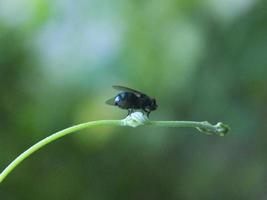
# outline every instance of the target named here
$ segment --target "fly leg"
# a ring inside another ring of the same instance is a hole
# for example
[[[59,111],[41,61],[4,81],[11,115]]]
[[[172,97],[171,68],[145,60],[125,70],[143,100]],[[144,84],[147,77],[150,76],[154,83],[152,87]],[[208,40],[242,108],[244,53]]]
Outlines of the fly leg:
[[[143,109],[144,113],[145,114],[146,114],[148,118],[149,118],[149,117],[151,110],[147,109]]]
[[[127,116],[129,116],[132,112],[133,114],[133,109],[128,109],[128,113]]]
[[[149,118],[150,112],[149,110],[148,112],[146,112],[148,118]]]

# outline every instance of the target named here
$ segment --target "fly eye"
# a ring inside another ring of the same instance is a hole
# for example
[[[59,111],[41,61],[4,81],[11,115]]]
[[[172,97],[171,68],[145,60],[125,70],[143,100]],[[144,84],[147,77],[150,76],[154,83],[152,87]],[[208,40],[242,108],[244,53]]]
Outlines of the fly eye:
[[[115,97],[114,101],[114,105],[117,106],[120,101],[120,97],[118,96],[116,97]]]
[[[114,101],[116,103],[118,103],[120,100],[119,96],[117,96]]]

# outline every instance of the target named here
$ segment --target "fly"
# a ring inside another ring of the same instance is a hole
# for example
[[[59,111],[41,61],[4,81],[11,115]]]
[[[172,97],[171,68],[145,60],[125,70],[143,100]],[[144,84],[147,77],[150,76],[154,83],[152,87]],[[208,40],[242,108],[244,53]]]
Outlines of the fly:
[[[114,97],[106,101],[106,104],[110,105],[117,106],[122,109],[127,109],[128,111],[128,115],[132,113],[136,110],[140,110],[144,111],[147,115],[148,118],[150,113],[150,112],[156,110],[157,108],[156,100],[141,92],[127,87],[121,86],[112,86],[112,87],[117,90],[121,92]]]

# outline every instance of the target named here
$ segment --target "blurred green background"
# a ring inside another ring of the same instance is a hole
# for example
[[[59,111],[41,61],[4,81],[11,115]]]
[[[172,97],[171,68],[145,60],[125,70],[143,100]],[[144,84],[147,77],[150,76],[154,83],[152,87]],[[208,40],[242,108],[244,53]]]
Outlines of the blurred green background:
[[[63,199],[100,200],[117,199],[207,199],[267,199],[267,112],[266,108],[267,92],[267,0],[202,0],[130,1],[88,0],[66,1],[38,0],[0,0],[0,169],[2,170],[20,153],[31,145],[54,132],[78,123],[101,119],[117,119],[124,118],[127,112],[104,104],[105,100],[115,95],[116,91],[110,87],[115,84],[125,85],[143,91],[156,98],[159,106],[151,115],[151,120],[189,120],[217,122],[222,121],[229,124],[232,129],[229,135],[222,137],[204,135],[190,129],[180,129],[143,127],[134,129],[128,128],[107,127],[90,129],[70,135],[49,145],[32,156],[15,169],[0,186],[0,200]]]

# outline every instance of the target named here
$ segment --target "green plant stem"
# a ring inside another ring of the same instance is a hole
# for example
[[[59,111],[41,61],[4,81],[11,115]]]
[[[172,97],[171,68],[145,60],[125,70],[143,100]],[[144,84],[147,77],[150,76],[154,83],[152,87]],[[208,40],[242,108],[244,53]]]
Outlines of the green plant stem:
[[[0,183],[2,182],[11,171],[25,159],[38,150],[48,144],[64,136],[77,131],[90,127],[98,126],[103,125],[112,125],[121,126],[123,121],[119,120],[99,120],[101,121],[96,121],[84,123],[67,128],[53,134],[45,138],[38,142],[22,153],[5,168],[0,175]]]
[[[55,133],[45,138],[32,146],[28,149],[22,153],[16,158],[4,169],[0,175],[0,184],[6,178],[8,174],[12,172],[22,161],[41,148],[50,143],[64,136],[77,131],[87,128],[97,126],[109,125],[112,126],[132,126],[126,122],[124,121],[126,120],[98,120],[100,121],[96,121],[84,123],[70,127]],[[218,130],[217,123],[217,125],[212,125],[207,122],[182,121],[151,121],[147,120],[147,121],[141,123],[140,125],[160,126],[163,127],[182,127],[197,128],[198,130],[207,134],[216,134],[223,135],[220,133],[225,133],[230,129],[224,130]],[[137,123],[139,122],[134,122]]]
[[[175,127],[180,128],[178,127],[183,128],[185,127],[190,128],[196,128],[198,127],[203,128],[213,128],[213,126],[208,126],[208,127],[204,124],[202,123],[204,122],[188,121],[150,121],[149,124],[153,126],[166,127]]]

